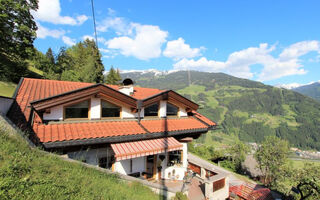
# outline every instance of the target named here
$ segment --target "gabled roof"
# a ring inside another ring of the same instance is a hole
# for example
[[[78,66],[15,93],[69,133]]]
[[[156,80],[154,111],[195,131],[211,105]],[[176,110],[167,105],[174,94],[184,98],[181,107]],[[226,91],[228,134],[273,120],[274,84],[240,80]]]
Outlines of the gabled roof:
[[[14,97],[16,100],[16,104],[12,106],[11,110],[9,111],[8,116],[19,125],[23,125],[30,120],[30,112],[31,110],[30,103],[34,101],[38,101],[44,99],[48,99],[49,101],[51,97],[58,96],[62,94],[69,94],[80,90],[86,88],[94,87],[95,83],[88,83],[64,81],[40,79],[26,78],[22,78],[16,90]],[[132,96],[132,98],[137,99],[144,99],[162,92],[164,91],[162,90],[150,88],[146,88],[134,87],[135,92]],[[119,86],[115,85],[106,85],[106,87],[111,88],[115,90],[119,90]]]
[[[118,91],[106,85],[102,84],[95,84],[90,86],[71,91],[46,98],[30,102],[31,105],[37,110],[41,110],[59,105],[77,101],[80,100],[85,99],[94,95],[102,95],[106,96],[112,100],[114,102],[118,101],[122,103],[132,107],[136,107],[136,99],[132,97]]]

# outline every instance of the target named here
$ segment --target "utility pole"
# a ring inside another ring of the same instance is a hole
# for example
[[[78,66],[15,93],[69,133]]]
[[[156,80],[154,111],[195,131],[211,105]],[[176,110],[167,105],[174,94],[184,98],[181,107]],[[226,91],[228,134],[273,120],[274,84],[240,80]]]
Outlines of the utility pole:
[[[95,40],[97,48],[98,48],[97,34],[96,29],[95,15],[94,12],[94,5],[93,0],[91,0],[92,10],[93,20],[94,26]]]

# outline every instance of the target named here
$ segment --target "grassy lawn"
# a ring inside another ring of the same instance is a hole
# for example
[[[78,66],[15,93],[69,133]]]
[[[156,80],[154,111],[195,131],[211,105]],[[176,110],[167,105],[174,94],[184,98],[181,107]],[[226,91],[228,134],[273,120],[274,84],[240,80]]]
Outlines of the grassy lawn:
[[[4,82],[0,81],[0,96],[12,97],[14,93],[16,86],[16,84],[7,82]]]
[[[303,160],[296,160],[290,159],[289,161],[291,166],[294,168],[299,169],[299,168],[303,168],[304,166],[304,164],[308,163],[313,164],[320,167],[320,161],[308,160],[307,159]]]
[[[16,134],[8,134],[11,132],[15,132],[15,130],[10,130],[7,123],[0,117],[0,199],[66,199],[140,199],[144,200],[155,199],[160,199],[161,197],[152,192],[150,189],[136,182],[130,183],[124,181],[113,175],[103,173],[93,169],[87,168],[77,163],[72,163],[62,160],[57,156],[48,154],[38,150],[30,148],[24,140]]]
[[[28,66],[28,70],[37,74],[43,76],[43,71],[40,70],[30,65]]]

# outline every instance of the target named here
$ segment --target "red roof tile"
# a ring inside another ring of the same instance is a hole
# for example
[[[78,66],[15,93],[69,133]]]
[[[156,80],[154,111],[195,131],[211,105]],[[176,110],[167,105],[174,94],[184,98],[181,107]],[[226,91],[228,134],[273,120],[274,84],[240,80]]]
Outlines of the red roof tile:
[[[161,90],[152,88],[148,88],[134,87],[134,91],[133,95],[130,95],[133,97],[137,99],[143,99],[153,96],[162,92],[164,92],[164,90]]]
[[[37,135],[40,141],[44,143],[51,142],[63,141],[76,140],[96,138],[102,138],[115,136],[143,134],[147,132],[135,121],[104,121],[102,122],[89,122],[69,123],[65,123],[47,124],[49,125],[41,124],[34,124],[33,127],[34,131]]]
[[[274,199],[271,193],[270,189],[261,187],[261,186],[250,184],[246,183],[248,184],[237,185],[229,187],[229,191],[230,195],[232,193],[246,200],[274,200]]]
[[[95,138],[103,138],[116,136],[127,135],[145,134],[148,132],[139,125],[137,121],[101,121],[99,122],[90,122],[68,123],[61,123],[47,124],[49,125],[35,123],[33,126],[33,129],[39,139],[42,143],[62,141],[77,140]],[[150,133],[155,133],[167,131],[182,131],[187,130],[204,129],[208,128],[206,125],[200,122],[196,119],[189,117],[191,118],[175,119],[167,119],[167,125],[165,125],[166,120],[162,119],[150,120],[142,120],[141,123]],[[167,130],[165,127],[167,126]]]
[[[189,130],[195,129],[208,128],[207,126],[196,119],[189,117],[188,118],[172,119],[164,119],[146,120],[142,120],[141,123],[148,131],[152,133],[170,131]]]
[[[193,111],[194,116],[196,117],[210,126],[216,126],[217,124],[213,121],[206,117],[195,111]]]
[[[111,146],[114,152],[115,152],[115,156],[117,161],[127,159],[144,156],[152,155],[170,151],[181,150],[182,148],[182,144],[178,142],[175,138],[171,137],[166,137],[168,138],[161,138],[148,140],[129,142],[119,143],[115,144],[111,144]]]

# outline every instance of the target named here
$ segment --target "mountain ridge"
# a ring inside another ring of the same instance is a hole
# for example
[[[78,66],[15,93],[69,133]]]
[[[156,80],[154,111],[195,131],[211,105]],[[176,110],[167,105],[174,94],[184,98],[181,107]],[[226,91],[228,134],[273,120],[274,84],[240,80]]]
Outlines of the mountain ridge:
[[[319,81],[314,83],[306,85],[305,85],[295,88],[291,89],[294,91],[298,92],[302,94],[310,97],[320,102],[320,83]]]
[[[299,148],[314,149],[320,150],[320,103],[310,98],[293,91],[274,87],[255,81],[235,77],[222,73],[210,73],[190,71],[190,80],[191,84],[189,84],[189,76],[187,71],[180,71],[157,75],[153,72],[147,73],[134,72],[121,74],[123,78],[132,78],[138,86],[164,89],[173,89],[186,97],[191,99],[200,105],[199,112],[207,116],[220,124],[221,132],[239,137],[242,141],[257,142],[261,142],[266,135],[275,135],[287,139],[291,143]],[[204,137],[210,137],[210,133],[209,135]]]

